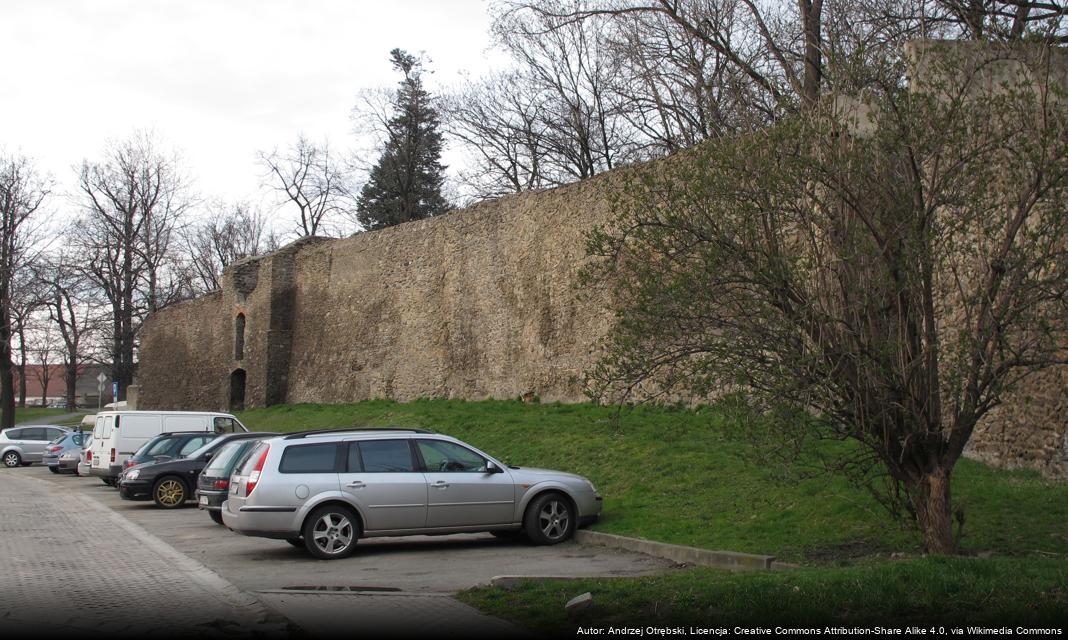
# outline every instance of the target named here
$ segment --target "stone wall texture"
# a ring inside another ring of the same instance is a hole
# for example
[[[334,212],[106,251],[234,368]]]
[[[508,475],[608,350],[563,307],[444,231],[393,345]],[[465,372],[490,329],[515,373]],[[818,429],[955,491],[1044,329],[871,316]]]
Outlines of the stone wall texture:
[[[596,295],[580,299],[576,280],[585,260],[585,232],[611,215],[606,189],[618,176],[608,175],[554,190],[510,196],[440,217],[340,239],[306,239],[272,254],[238,263],[225,272],[221,291],[166,309],[150,319],[143,330],[139,379],[141,408],[229,407],[232,373],[241,369],[245,376],[244,401],[249,406],[305,402],[349,402],[372,398],[515,398],[529,393],[548,401],[583,401],[580,376],[596,359],[596,345],[613,320]],[[244,354],[235,358],[236,318],[245,316]]]
[[[585,262],[585,233],[611,218],[611,194],[619,189],[620,171],[554,190],[509,196],[440,217],[340,239],[305,238],[270,255],[241,261],[226,270],[221,290],[165,310],[150,318],[141,332],[139,408],[212,410],[299,402],[342,403],[374,398],[409,400],[420,398],[512,398],[535,395],[546,401],[576,402],[584,400],[580,378],[598,357],[598,344],[614,321],[599,293],[579,293],[578,275]],[[1068,472],[1068,373],[1061,369],[1032,376],[1000,408],[985,419],[971,441],[968,455],[1002,466],[1036,468],[1053,476]],[[239,315],[244,317],[243,350],[236,350]],[[670,171],[670,158],[657,162],[656,171]]]

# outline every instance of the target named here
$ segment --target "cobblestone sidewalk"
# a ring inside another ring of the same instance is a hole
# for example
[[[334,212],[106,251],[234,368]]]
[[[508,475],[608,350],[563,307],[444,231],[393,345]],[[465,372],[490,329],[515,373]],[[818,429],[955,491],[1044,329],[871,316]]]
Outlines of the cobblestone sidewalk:
[[[153,634],[158,637],[257,637],[286,635],[286,627],[261,604],[207,568],[184,555],[96,501],[67,494],[50,483],[26,476],[18,469],[0,471],[0,557],[5,565],[0,572],[0,637],[22,637],[30,635],[56,635],[68,631],[76,635],[129,637],[133,634]]]

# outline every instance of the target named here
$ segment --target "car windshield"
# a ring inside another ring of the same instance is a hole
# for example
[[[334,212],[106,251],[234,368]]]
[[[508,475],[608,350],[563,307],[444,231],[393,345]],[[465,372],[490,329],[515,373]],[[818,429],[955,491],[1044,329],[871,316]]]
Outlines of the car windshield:
[[[203,472],[207,476],[212,476],[213,472],[220,473],[226,470],[230,464],[238,456],[249,446],[255,443],[255,440],[241,440],[226,443],[214,456]]]
[[[169,449],[173,441],[173,437],[163,436],[151,440],[135,452],[134,457],[140,457],[162,455]]]
[[[225,443],[225,441],[213,438],[197,449],[182,457],[190,459],[194,459],[199,457]]]

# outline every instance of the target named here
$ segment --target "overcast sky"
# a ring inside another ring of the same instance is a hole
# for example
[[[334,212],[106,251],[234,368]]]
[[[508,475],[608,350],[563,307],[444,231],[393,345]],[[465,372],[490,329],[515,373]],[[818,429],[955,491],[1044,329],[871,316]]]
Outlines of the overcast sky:
[[[135,128],[150,128],[180,151],[202,195],[259,201],[264,191],[255,152],[288,144],[302,131],[316,141],[328,136],[333,146],[341,148],[354,144],[350,111],[361,88],[394,86],[398,78],[389,65],[388,52],[395,47],[428,54],[434,73],[425,80],[433,91],[455,84],[464,70],[478,76],[486,68],[489,44],[487,6],[480,0],[0,0],[0,147],[34,157],[66,190],[73,186],[74,167],[85,158],[98,159],[106,140],[128,136]],[[56,210],[71,207],[65,203],[56,203]]]

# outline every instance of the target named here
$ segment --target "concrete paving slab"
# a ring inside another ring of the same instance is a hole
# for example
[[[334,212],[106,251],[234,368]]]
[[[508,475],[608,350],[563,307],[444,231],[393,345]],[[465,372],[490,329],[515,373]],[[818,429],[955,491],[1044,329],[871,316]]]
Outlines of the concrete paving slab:
[[[378,594],[370,593],[320,593],[271,591],[258,594],[271,606],[285,613],[298,625],[315,637],[342,637],[360,635],[396,637],[471,638],[520,638],[526,636],[520,629],[499,619],[486,615],[443,594],[409,593]]]
[[[20,469],[0,472],[0,557],[5,559],[5,570],[0,573],[0,635],[13,638],[29,630],[72,630],[80,635],[157,634],[164,638],[179,633],[196,637],[282,635],[286,630],[283,620],[273,615],[259,602],[201,564],[191,560],[154,536],[93,500],[82,499]]]

